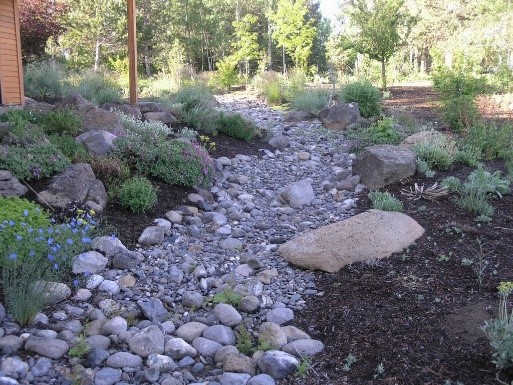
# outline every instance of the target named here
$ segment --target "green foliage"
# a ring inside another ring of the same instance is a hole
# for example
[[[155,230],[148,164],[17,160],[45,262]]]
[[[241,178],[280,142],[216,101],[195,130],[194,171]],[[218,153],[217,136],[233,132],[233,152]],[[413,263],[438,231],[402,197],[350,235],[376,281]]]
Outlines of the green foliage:
[[[350,353],[349,353],[344,360],[344,365],[342,368],[342,370],[346,371],[350,371],[353,364],[357,362],[357,360],[355,356]]]
[[[238,75],[236,69],[236,63],[231,56],[217,62],[217,71],[215,77],[216,81],[223,89],[228,90],[237,83],[238,79]]]
[[[215,98],[212,94],[209,88],[203,84],[199,83],[195,83],[186,86],[182,88],[175,93],[171,96],[171,100],[173,103],[180,104],[182,111],[186,113],[191,110],[196,108],[208,109],[213,108],[218,104]]]
[[[130,115],[126,115],[118,112],[117,114],[120,118],[124,128],[127,130],[130,136],[139,138],[141,140],[153,142],[157,142],[165,140],[167,137],[173,133],[172,129],[171,129],[164,124],[159,122],[143,121],[134,117]]]
[[[251,335],[243,324],[239,324],[235,329],[236,341],[236,347],[240,353],[247,355],[253,354],[255,350],[254,345],[253,339]]]
[[[237,20],[233,22],[236,38],[232,45],[235,50],[234,56],[235,62],[244,62],[245,66],[245,73],[246,79],[249,75],[249,61],[257,58],[259,54],[258,33],[257,29],[258,25],[258,17],[255,15],[247,13],[241,20]]]
[[[397,144],[401,141],[401,136],[395,128],[394,120],[390,117],[384,117],[376,123],[370,126],[367,130],[368,135],[370,140],[372,144]]]
[[[48,112],[46,115],[42,115],[38,120],[39,126],[48,134],[67,134],[71,136],[77,136],[82,130],[82,122],[72,110],[66,109],[60,109]]]
[[[452,131],[458,133],[464,132],[478,122],[480,118],[480,115],[474,100],[474,97],[467,95],[457,97],[445,100],[442,102],[443,106],[443,113],[444,119],[449,125]]]
[[[225,114],[222,112],[220,112],[215,122],[215,128],[218,132],[234,138],[236,139],[243,140],[247,142],[251,142],[257,133],[258,129],[255,124],[248,120],[244,118],[239,114]]]
[[[281,77],[281,75],[273,71],[269,71],[258,74],[253,80],[253,85],[257,90],[260,96],[263,97],[266,103],[272,105],[280,105],[285,102],[285,94],[284,92],[285,88],[283,80]]]
[[[485,159],[493,159],[497,158],[502,159],[510,159],[513,155],[513,125],[509,122],[499,123],[487,121],[488,122],[482,121],[471,126],[468,130],[465,140],[467,144],[479,149],[480,149]]]
[[[42,143],[38,144],[32,144],[25,146],[11,146],[6,149],[5,156],[0,157],[0,168],[6,169],[12,171],[15,176],[19,179],[27,180],[44,178],[49,177],[64,170],[70,164],[70,160],[55,146],[49,143]]]
[[[291,101],[300,93],[304,92],[307,86],[308,78],[304,70],[299,69],[295,68],[288,72],[285,78],[285,97],[287,101]]]
[[[385,211],[392,211],[403,212],[403,205],[401,201],[400,201],[388,192],[371,191],[368,196],[372,203],[374,209]]]
[[[472,145],[465,144],[460,148],[459,148],[457,153],[456,153],[454,161],[459,163],[473,167],[477,167],[479,165],[482,158],[482,153],[480,149]]]
[[[328,105],[330,92],[324,88],[316,88],[314,89],[306,89],[302,92],[298,92],[291,100],[291,108],[298,111],[305,111],[313,113],[317,113]]]
[[[66,223],[58,225],[45,225],[34,227],[18,223],[11,219],[7,219],[0,223],[0,237],[2,241],[0,245],[0,266],[2,270],[3,290],[5,298],[5,303],[9,311],[22,326],[28,324],[47,302],[51,301],[50,289],[55,282],[59,282],[70,273],[71,258],[88,249],[91,241],[90,234],[95,223],[88,213],[85,218],[73,218]],[[24,218],[30,218],[35,212],[30,212],[26,215],[26,211],[22,211]]]
[[[90,156],[89,156],[86,148],[80,143],[75,140],[72,136],[65,134],[60,135],[58,134],[48,135],[49,142],[62,152],[62,154],[73,162],[89,161]]]
[[[224,290],[214,295],[213,302],[216,303],[224,303],[229,304],[233,306],[238,306],[243,297],[238,293],[234,291],[231,287],[227,286]]]
[[[157,190],[146,177],[132,177],[121,184],[118,193],[118,195],[121,205],[135,213],[142,213],[151,209],[157,202]]]
[[[366,118],[374,116],[378,116],[381,112],[382,100],[381,92],[368,81],[359,81],[345,85],[341,92],[341,97],[344,102],[349,103],[353,102],[358,103],[361,115]]]
[[[26,96],[42,100],[62,97],[64,92],[63,81],[65,77],[64,71],[54,63],[46,62],[34,63],[27,64],[24,71],[24,88]]]
[[[115,195],[115,189],[130,177],[130,168],[122,162],[122,160],[116,157],[96,157],[89,160],[89,163],[96,176],[104,183],[110,195]]]
[[[76,87],[76,92],[77,92],[86,99],[98,105],[101,105],[108,102],[120,102],[122,91],[111,79],[106,78],[103,74],[96,72],[86,72],[81,75],[81,77]]]
[[[498,318],[488,320],[482,328],[488,338],[489,338],[491,346],[494,351],[492,355],[492,361],[498,369],[505,369],[513,366],[513,313],[508,312],[508,298],[513,290],[513,282],[501,282],[498,288],[500,297]]]
[[[457,147],[455,142],[445,137],[444,137],[422,142],[413,146],[413,149],[419,159],[425,162],[430,169],[447,170],[454,161],[457,151]]]
[[[480,220],[489,221],[493,215],[494,211],[493,206],[489,203],[489,199],[495,196],[501,198],[503,194],[510,193],[510,181],[501,178],[501,174],[498,170],[492,174],[481,167],[479,167],[470,174],[465,182],[463,182],[454,177],[447,178],[442,181],[442,185],[449,188],[450,191],[458,193],[459,197],[457,201],[458,205],[465,210],[469,211],[478,215]]]
[[[436,175],[435,171],[431,169],[430,165],[425,161],[417,157],[416,162],[416,168],[418,172],[422,174],[427,178],[432,178]]]
[[[486,88],[486,79],[482,77],[475,77],[464,72],[450,69],[445,67],[442,67],[435,71],[432,77],[433,83],[433,88],[438,92],[442,94],[443,99],[451,99],[462,96],[473,97],[484,92]]]
[[[310,361],[308,357],[303,357],[298,366],[297,367],[297,373],[298,377],[302,378],[306,376],[308,372],[311,367],[311,365]]]
[[[202,131],[211,133],[215,132],[216,128],[216,120],[219,113],[216,109],[208,108],[195,107],[182,113],[181,120],[188,125]]]
[[[83,358],[90,352],[91,348],[84,335],[80,335],[78,342],[68,351],[68,355],[73,358]]]
[[[125,137],[114,140],[117,146],[116,154],[132,169],[143,175],[151,175],[171,184],[189,186],[197,186],[209,182],[214,173],[213,161],[202,147],[195,143],[180,139],[155,143],[143,141],[136,137]]]

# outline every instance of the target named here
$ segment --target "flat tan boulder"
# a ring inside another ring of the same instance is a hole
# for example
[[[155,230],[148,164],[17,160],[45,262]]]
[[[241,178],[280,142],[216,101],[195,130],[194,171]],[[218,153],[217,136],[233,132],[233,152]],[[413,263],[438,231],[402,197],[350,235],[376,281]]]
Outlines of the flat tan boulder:
[[[404,214],[396,212],[389,212],[372,209],[337,223],[331,224],[308,232],[282,245],[278,250],[282,257],[290,263],[296,266],[308,269],[322,270],[328,272],[336,272],[345,266],[354,262],[385,258],[408,247],[424,233],[424,229],[413,219]]]

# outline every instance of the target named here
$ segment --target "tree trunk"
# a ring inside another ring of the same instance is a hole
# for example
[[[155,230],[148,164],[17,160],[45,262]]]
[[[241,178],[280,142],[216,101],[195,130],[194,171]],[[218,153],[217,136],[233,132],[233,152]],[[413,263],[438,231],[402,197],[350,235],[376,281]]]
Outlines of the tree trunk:
[[[283,68],[283,74],[285,75],[287,73],[286,62],[285,49],[283,45],[282,48],[282,52]]]
[[[272,26],[270,22],[268,22],[268,32],[267,30],[268,36],[267,53],[268,57],[268,61],[267,70],[271,71],[272,69]]]
[[[381,70],[382,86],[382,90],[385,91],[386,91],[387,87],[386,80],[386,59],[382,59],[381,62]]]
[[[95,73],[96,72],[99,70],[100,52],[101,42],[97,40],[96,42],[95,49],[94,69]]]
[[[144,50],[143,54],[143,58],[145,67],[145,71],[147,76],[151,76],[151,66],[149,52],[149,44],[144,44],[143,49]]]

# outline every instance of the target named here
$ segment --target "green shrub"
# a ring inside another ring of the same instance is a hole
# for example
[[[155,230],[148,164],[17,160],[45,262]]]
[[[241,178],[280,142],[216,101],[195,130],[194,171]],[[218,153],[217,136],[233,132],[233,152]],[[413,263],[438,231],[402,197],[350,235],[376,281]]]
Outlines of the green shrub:
[[[98,105],[101,105],[108,102],[120,102],[121,100],[122,90],[115,82],[107,78],[103,74],[95,72],[89,71],[81,75],[75,90],[77,92],[86,99]]]
[[[381,112],[382,102],[382,95],[380,90],[372,85],[369,81],[361,81],[348,84],[341,90],[341,99],[347,103],[354,102],[358,104],[362,116],[366,118],[374,116],[378,116]]]
[[[41,62],[37,63],[31,63],[26,66],[24,73],[24,89],[27,96],[41,100],[48,99],[59,98],[63,96],[63,83],[62,81],[65,77],[65,72],[54,63],[46,62]]]
[[[15,110],[13,109],[4,114],[0,117],[2,121],[5,121],[9,123],[9,129],[2,133],[2,143],[10,145],[18,145],[22,146],[30,144],[40,143],[45,140],[45,134],[41,127],[34,124],[37,119],[32,113],[22,110]]]
[[[68,166],[70,165],[70,161],[57,147],[50,143],[41,143],[39,144],[31,144],[23,147],[17,146],[11,146],[6,148],[6,153],[0,159],[0,168],[6,169],[12,171],[17,178],[25,180],[38,179],[49,177],[64,170]]]
[[[465,96],[473,97],[486,91],[486,79],[483,77],[476,78],[466,73],[445,68],[441,68],[434,73],[432,78],[433,82],[433,87],[437,92],[441,93],[443,99],[451,99],[456,97]]]
[[[422,142],[413,146],[413,149],[419,159],[425,162],[430,169],[447,170],[454,161],[457,151],[457,147],[455,142],[445,137]]]
[[[400,201],[388,192],[371,191],[368,196],[372,203],[374,209],[385,211],[392,211],[403,212],[403,205],[401,201]]]
[[[513,126],[510,122],[500,123],[482,121],[471,126],[467,132],[465,139],[465,143],[474,147],[480,149],[485,159],[510,159],[513,155]]]
[[[401,136],[395,128],[394,120],[390,117],[384,117],[376,123],[370,126],[367,131],[372,144],[398,144],[401,140]]]
[[[171,96],[171,101],[174,103],[180,104],[183,112],[186,113],[191,110],[195,108],[209,109],[213,108],[217,105],[217,101],[213,95],[208,87],[200,83],[196,83],[183,87]]]
[[[156,189],[147,178],[141,177],[133,177],[122,183],[118,191],[118,195],[121,205],[135,213],[140,213],[145,212],[152,208],[157,202],[157,191]]]
[[[96,157],[89,160],[91,167],[95,174],[105,185],[108,192],[115,195],[115,189],[130,177],[130,169],[128,165],[124,164],[122,160],[116,157]]]
[[[143,142],[135,138],[131,138],[126,137],[116,139],[115,142],[118,148],[116,154],[133,170],[144,175],[151,175],[173,185],[196,186],[207,183],[211,180],[214,171],[213,162],[209,155],[200,145],[184,140],[175,140],[156,143],[151,143]]]
[[[286,101],[290,101],[294,99],[297,95],[305,91],[308,80],[308,78],[305,72],[297,68],[293,68],[295,69],[290,70],[287,75],[285,79],[285,97]]]
[[[455,162],[459,163],[473,167],[477,167],[480,163],[481,157],[482,159],[482,154],[480,149],[471,145],[465,144],[460,148],[456,154],[455,158]]]
[[[485,221],[491,220],[494,210],[488,200],[495,196],[499,197],[510,192],[509,181],[501,178],[501,174],[498,170],[493,174],[479,166],[477,169],[470,173],[465,182],[462,182],[458,179],[454,177],[447,178],[442,181],[442,185],[448,188],[451,192],[455,192],[459,194],[457,202],[459,206],[465,210],[479,215],[479,219]]]
[[[240,114],[227,114],[220,112],[216,120],[215,125],[217,131],[231,137],[249,142],[252,141],[257,133],[258,129],[255,124],[248,120],[243,118]]]
[[[478,122],[480,118],[480,115],[474,100],[474,97],[468,95],[464,95],[443,101],[443,113],[444,119],[449,125],[452,131],[459,133],[464,132]]]
[[[306,89],[302,91],[297,93],[291,100],[291,108],[298,111],[305,111],[313,113],[317,113],[328,105],[330,92],[328,89],[322,88],[315,89]]]
[[[38,123],[41,128],[43,128],[44,132],[48,134],[67,134],[73,136],[78,135],[82,130],[82,122],[72,110],[66,109],[58,109],[60,110],[51,111],[47,114],[40,117]]]
[[[54,134],[48,136],[50,143],[60,150],[64,156],[71,160],[70,161],[74,163],[84,161],[89,161],[90,157],[85,146],[78,142],[73,137],[66,134],[58,135],[60,134]]]
[[[231,58],[230,57],[220,60],[217,64],[217,71],[215,77],[216,82],[225,90],[229,90],[232,86],[236,84],[238,80],[238,76],[236,68],[236,62]]]
[[[164,124],[160,122],[142,121],[132,116],[126,115],[122,113],[118,112],[117,114],[120,118],[125,129],[129,134],[131,136],[139,138],[144,141],[159,142],[164,140],[173,133],[173,130]]]

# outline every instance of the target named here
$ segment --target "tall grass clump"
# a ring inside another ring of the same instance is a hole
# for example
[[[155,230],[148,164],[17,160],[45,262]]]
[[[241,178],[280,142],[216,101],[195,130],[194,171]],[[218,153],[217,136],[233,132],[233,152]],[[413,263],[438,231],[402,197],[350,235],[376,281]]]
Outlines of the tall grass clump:
[[[252,122],[244,118],[239,114],[226,114],[220,111],[216,120],[215,129],[218,132],[226,135],[236,139],[242,140],[247,142],[251,142],[257,134],[258,130],[257,126]]]
[[[120,86],[118,86],[114,80],[108,78],[101,73],[91,71],[87,71],[79,75],[78,79],[75,86],[70,88],[70,92],[77,92],[86,99],[98,105],[101,105],[108,102],[121,102],[122,90]]]
[[[181,110],[185,113],[195,108],[209,109],[217,106],[217,102],[210,89],[205,84],[197,82],[192,84],[187,85],[181,88],[175,93],[170,96],[170,101],[181,106]]]
[[[295,68],[287,73],[285,77],[285,100],[289,101],[293,100],[297,95],[305,91],[308,82],[308,78],[305,72],[299,69]]]
[[[64,81],[66,77],[65,71],[55,63],[49,62],[36,62],[27,64],[24,70],[24,89],[27,96],[41,100],[59,98],[63,96],[64,90]]]
[[[369,81],[357,81],[346,85],[342,88],[340,95],[343,102],[348,103],[354,102],[358,104],[362,116],[366,118],[370,117],[377,116],[381,113],[382,103],[382,95],[380,90],[372,85]]]
[[[285,96],[285,87],[284,82],[282,77],[279,73],[272,71],[267,71],[259,74],[253,79],[252,86],[256,89],[260,96],[264,99],[267,104],[274,105],[280,105],[284,103],[286,99]]]
[[[510,122],[504,122],[480,121],[470,127],[467,132],[464,141],[474,147],[480,149],[485,159],[508,159],[513,157],[513,124]]]
[[[322,109],[327,107],[329,101],[330,91],[324,88],[316,88],[314,89],[306,89],[298,93],[292,98],[291,103],[291,108],[298,111],[305,111],[313,113],[317,113]]]

